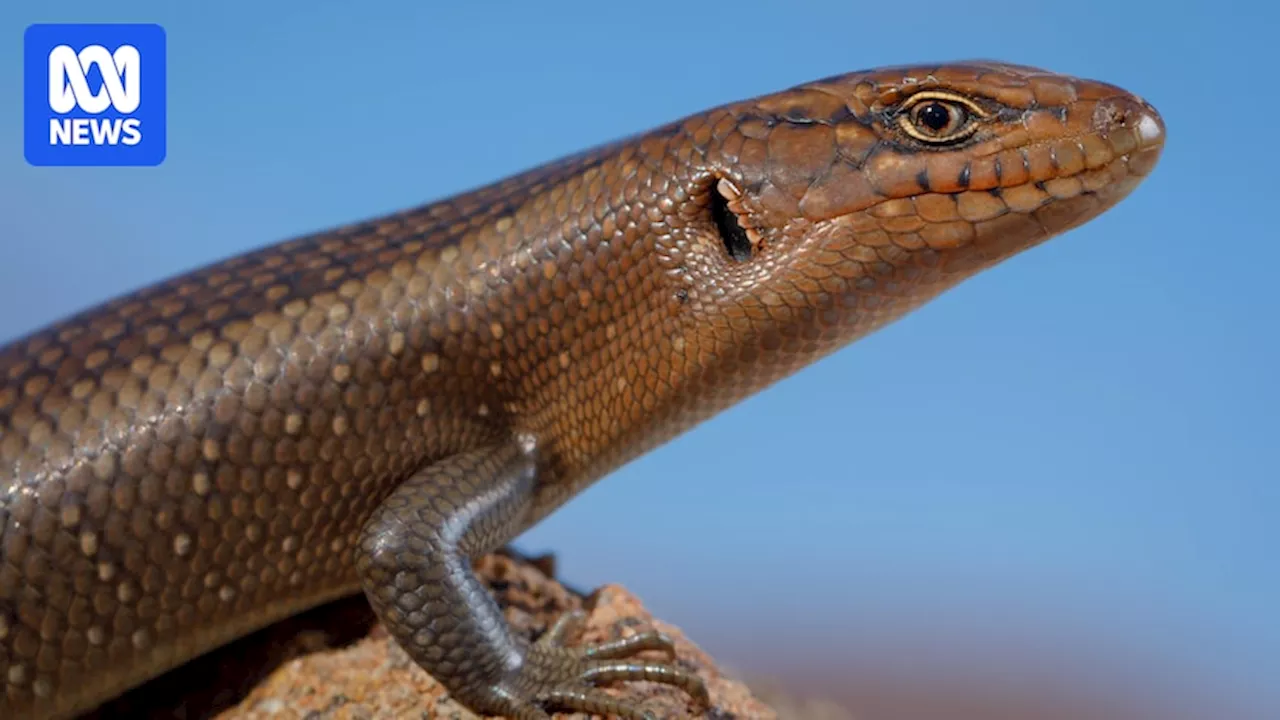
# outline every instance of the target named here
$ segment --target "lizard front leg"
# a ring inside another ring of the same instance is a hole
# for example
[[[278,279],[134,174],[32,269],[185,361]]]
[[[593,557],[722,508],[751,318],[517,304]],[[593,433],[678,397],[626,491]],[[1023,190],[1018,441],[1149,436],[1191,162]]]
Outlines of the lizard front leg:
[[[377,615],[411,658],[448,689],[453,696],[476,711],[525,720],[547,720],[546,708],[564,708],[639,720],[650,715],[593,687],[596,683],[620,680],[648,680],[680,686],[705,703],[708,691],[698,676],[669,664],[626,660],[631,654],[648,649],[674,650],[669,638],[654,632],[596,646],[568,647],[561,641],[575,617],[566,616],[534,644],[513,633],[495,602],[472,572],[470,561],[508,541],[523,524],[536,483],[536,465],[514,442],[457,455],[425,468],[406,480],[379,506],[364,528],[355,559],[364,589]]]

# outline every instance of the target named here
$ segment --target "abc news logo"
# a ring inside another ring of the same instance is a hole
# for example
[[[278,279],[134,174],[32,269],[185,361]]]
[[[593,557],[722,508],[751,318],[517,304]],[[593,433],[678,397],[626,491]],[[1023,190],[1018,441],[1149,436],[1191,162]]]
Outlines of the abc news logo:
[[[100,45],[88,45],[78,53],[68,45],[58,45],[48,55],[49,107],[54,113],[65,115],[77,109],[87,114],[98,115],[111,108],[123,116],[138,110],[141,98],[141,58],[138,49],[131,45],[122,45],[113,53]],[[49,119],[49,142],[53,145],[137,145],[142,139],[142,124],[139,118],[105,117],[53,118]],[[90,89],[88,74],[96,66],[102,78],[100,89],[95,93]]]
[[[40,166],[158,166],[167,154],[167,61],[166,32],[157,24],[35,24],[28,27],[24,37],[24,154],[29,164]]]

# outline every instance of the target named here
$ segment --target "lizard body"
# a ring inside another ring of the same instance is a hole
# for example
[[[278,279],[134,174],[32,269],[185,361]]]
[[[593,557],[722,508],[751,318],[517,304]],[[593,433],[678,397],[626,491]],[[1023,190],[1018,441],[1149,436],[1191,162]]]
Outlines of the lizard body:
[[[705,700],[700,679],[672,665],[628,659],[636,649],[667,647],[656,633],[611,647],[565,647],[559,629],[533,644],[513,635],[469,569],[470,559],[509,541],[611,470],[751,394],[904,315],[977,272],[1089,220],[1126,196],[1154,166],[1164,141],[1163,121],[1146,102],[1114,86],[1012,65],[979,62],[854,72],[714,109],[452,198],[250,252],[106,303],[0,348],[0,717],[26,719],[70,716],[249,631],[337,596],[364,591],[387,628],[414,660],[473,710],[541,719],[552,706],[643,716],[592,687],[598,681],[650,678],[677,684]]]

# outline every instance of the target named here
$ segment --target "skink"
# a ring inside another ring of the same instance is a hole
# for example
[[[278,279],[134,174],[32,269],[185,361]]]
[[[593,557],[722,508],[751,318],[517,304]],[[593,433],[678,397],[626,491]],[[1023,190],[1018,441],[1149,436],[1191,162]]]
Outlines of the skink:
[[[751,394],[898,318],[978,272],[1095,217],[1128,195],[1155,166],[1164,142],[1164,121],[1146,101],[1108,84],[986,61],[854,72],[729,104],[440,202],[266,247],[119,298],[11,343],[0,357],[0,718],[66,718],[254,629],[332,598],[363,591],[381,620],[413,660],[476,712],[543,720],[551,709],[575,709],[639,719],[647,714],[598,689],[600,683],[645,679],[678,685],[700,703],[708,697],[700,678],[672,663],[635,659],[640,650],[671,649],[665,636],[649,632],[593,648],[570,642],[571,617],[533,643],[513,634],[470,570],[470,559],[501,546],[613,469]]]

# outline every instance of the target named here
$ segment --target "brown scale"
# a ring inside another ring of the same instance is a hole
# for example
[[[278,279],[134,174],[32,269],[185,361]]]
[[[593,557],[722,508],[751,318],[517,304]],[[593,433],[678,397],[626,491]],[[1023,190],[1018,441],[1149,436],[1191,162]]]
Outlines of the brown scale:
[[[631,659],[636,651],[671,647],[655,632],[595,648],[566,644],[568,621],[532,645],[514,634],[469,570],[469,559],[504,544],[612,469],[815,360],[890,322],[979,271],[1095,217],[1127,195],[1154,166],[1163,143],[1162,120],[1148,104],[1118,88],[1017,66],[972,64],[856,72],[716,109],[447,200],[251,252],[104,304],[0,349],[0,717],[45,718],[72,715],[233,638],[331,598],[363,590],[394,637],[423,668],[475,711],[534,719],[562,706],[638,719],[643,712],[593,688],[602,681],[652,679],[686,688],[695,704],[707,700],[702,680],[675,665]]]

